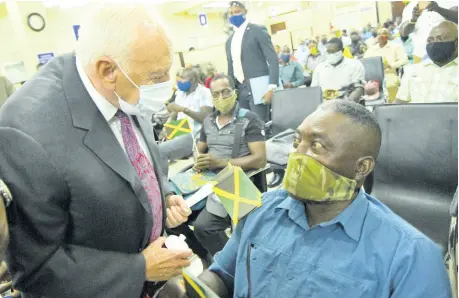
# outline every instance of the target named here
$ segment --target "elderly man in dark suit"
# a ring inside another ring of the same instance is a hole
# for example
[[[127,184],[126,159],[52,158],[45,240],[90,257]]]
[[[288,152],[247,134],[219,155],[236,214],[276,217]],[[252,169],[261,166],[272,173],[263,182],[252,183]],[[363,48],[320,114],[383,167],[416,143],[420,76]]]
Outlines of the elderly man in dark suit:
[[[240,2],[236,1],[231,1],[229,11],[229,21],[235,28],[234,32],[227,41],[226,46],[226,50],[228,65],[228,73],[236,82],[240,107],[247,109],[255,113],[266,123],[269,119],[269,107],[272,95],[278,84],[279,80],[279,67],[278,58],[267,30],[264,26],[256,25],[251,23],[246,20],[247,11],[244,5]],[[269,85],[266,93],[263,98],[264,102],[255,102],[253,97],[250,79],[261,78],[259,77],[269,76]]]
[[[10,242],[7,253],[7,260],[14,279],[14,286],[22,292],[22,297],[146,297],[156,291],[163,281],[180,274],[183,267],[189,266],[190,250],[169,250],[163,247],[166,238],[161,237],[165,227],[172,228],[186,221],[190,211],[182,197],[174,195],[159,166],[159,154],[153,135],[150,120],[153,113],[161,107],[172,91],[168,72],[172,62],[170,43],[162,27],[146,7],[121,5],[106,5],[82,23],[76,53],[57,57],[8,100],[0,112],[0,176],[11,191],[16,217],[10,219]]]

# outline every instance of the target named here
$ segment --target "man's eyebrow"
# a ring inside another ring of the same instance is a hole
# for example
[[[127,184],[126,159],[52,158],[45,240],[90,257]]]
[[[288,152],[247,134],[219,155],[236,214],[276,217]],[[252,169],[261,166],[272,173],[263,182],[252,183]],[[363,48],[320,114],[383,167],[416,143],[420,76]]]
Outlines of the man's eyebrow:
[[[324,133],[319,131],[313,131],[311,134],[312,137],[314,138],[318,138],[326,142],[327,144],[331,145],[334,143],[328,138],[327,134]]]

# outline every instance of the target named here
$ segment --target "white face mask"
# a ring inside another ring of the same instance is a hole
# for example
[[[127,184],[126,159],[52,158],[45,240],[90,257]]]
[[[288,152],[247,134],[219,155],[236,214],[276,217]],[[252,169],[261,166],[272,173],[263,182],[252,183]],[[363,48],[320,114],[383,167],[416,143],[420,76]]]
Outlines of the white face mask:
[[[165,108],[165,102],[170,98],[172,91],[172,84],[170,80],[161,83],[149,85],[143,85],[137,86],[130,78],[117,62],[116,62],[121,71],[126,77],[139,91],[139,100],[137,104],[133,105],[130,104],[124,100],[115,92],[119,102],[120,108],[123,112],[129,115],[133,115],[140,116],[149,121],[151,120],[153,115],[158,112]]]
[[[326,56],[327,62],[333,65],[337,64],[343,57],[343,52],[339,51],[338,52],[330,54],[329,52]]]

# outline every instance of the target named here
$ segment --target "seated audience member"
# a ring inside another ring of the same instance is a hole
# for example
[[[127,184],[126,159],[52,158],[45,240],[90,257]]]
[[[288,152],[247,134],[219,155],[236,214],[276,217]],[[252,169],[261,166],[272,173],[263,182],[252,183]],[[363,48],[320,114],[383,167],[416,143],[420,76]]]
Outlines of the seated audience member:
[[[448,21],[444,21],[437,26],[433,28],[427,40],[427,51],[429,59],[413,65],[405,71],[401,81],[401,85],[397,95],[397,103],[407,103],[405,102],[418,103],[453,102],[458,102],[458,29],[456,24]]]
[[[385,70],[384,72],[386,88],[388,92],[388,99],[389,103],[394,102],[400,83],[400,79],[396,70],[404,65],[408,64],[408,58],[405,52],[403,47],[399,44],[389,41],[390,34],[388,29],[382,28],[378,33],[378,44],[368,48],[364,56],[365,57],[375,57],[379,56],[383,58],[383,61]]]
[[[321,54],[321,55],[325,56],[327,52],[327,45],[326,47],[328,40],[328,39],[326,35],[323,35],[321,39],[320,43],[318,43],[318,48]]]
[[[307,46],[305,41],[301,41],[297,50],[295,51],[294,56],[296,59],[298,63],[300,63],[303,68],[305,67],[307,57],[311,54],[310,53]]]
[[[347,33],[347,30],[342,30],[341,37],[341,39],[343,43],[344,47],[350,46],[351,44],[352,43],[350,38]]]
[[[165,175],[167,176],[168,161],[172,161],[192,155],[193,141],[193,137],[196,139],[199,135],[200,130],[205,117],[212,112],[212,99],[210,90],[200,84],[198,74],[196,70],[192,68],[184,68],[179,73],[177,83],[177,90],[174,102],[167,104],[167,108],[170,113],[169,121],[174,120],[181,120],[187,116],[193,135],[190,134],[177,137],[165,142],[161,143],[159,147],[161,155],[162,167]]]
[[[365,72],[363,64],[359,61],[355,59],[348,59],[343,56],[343,52],[344,48],[341,39],[337,38],[331,38],[327,44],[327,52],[326,61],[318,65],[314,71],[312,80],[311,87],[320,86],[323,92],[325,90],[346,90],[345,98],[358,102],[363,94],[363,84],[365,80]]]
[[[297,62],[291,61],[292,56],[291,55],[290,49],[287,47],[283,49],[281,56],[281,62],[279,72],[280,70],[280,78],[283,85],[284,89],[296,88],[304,84],[303,68],[302,68],[301,64]]]
[[[363,55],[367,49],[367,47],[365,43],[362,40],[359,34],[355,31],[353,32],[352,32],[350,37],[352,42],[350,46],[351,53],[355,59],[356,58],[359,59],[363,57]]]
[[[239,108],[234,82],[228,75],[217,75],[211,82],[213,101],[216,111],[208,116],[204,121],[198,145],[198,150],[200,154],[197,158],[195,165],[195,170],[201,171],[205,170],[218,171],[227,166],[228,162],[245,170],[249,170],[263,168],[266,163],[266,154],[264,124],[255,113]],[[194,234],[204,248],[213,256],[222,249],[228,240],[225,230],[231,226],[230,218],[221,204],[209,197],[206,207],[200,213],[194,223]],[[233,147],[235,143],[235,128],[238,123],[243,123],[243,131],[239,148],[239,153],[237,157],[232,157]]]
[[[207,69],[207,76],[205,82],[205,87],[209,89],[210,89],[210,82],[211,82],[213,77],[216,75],[216,71],[214,67],[210,64],[209,65]]]
[[[280,45],[276,45],[274,46],[275,52],[279,58],[280,59],[281,48]]]
[[[15,89],[13,84],[10,82],[6,76],[1,76],[0,74],[0,109],[3,104],[4,104],[8,97],[9,97],[13,94]]]
[[[377,44],[378,40],[377,39],[378,33],[378,29],[373,27],[370,30],[371,35],[372,36],[365,40],[367,47],[370,47],[376,44]]]
[[[223,297],[227,294],[237,297],[305,297],[312,293],[315,298],[349,297],[414,298],[438,297],[451,298],[451,289],[440,248],[428,238],[394,213],[385,205],[365,192],[362,186],[365,179],[374,168],[381,144],[381,130],[373,115],[361,105],[349,101],[331,100],[323,104],[300,125],[295,143],[296,152],[290,155],[283,189],[264,194],[262,206],[240,221],[226,246],[215,258],[215,262],[199,278]]]
[[[427,59],[426,42],[428,36],[433,27],[446,20],[451,21],[457,24],[458,20],[457,1],[444,1],[410,1],[403,10],[402,19],[402,23],[400,27],[400,36],[407,36],[412,33],[413,48],[414,63],[418,63],[423,60]]]
[[[9,234],[7,217],[6,212],[6,208],[10,204],[12,199],[11,194],[9,190],[2,180],[0,180],[0,260],[4,260],[4,254],[6,250],[8,243]]]
[[[413,53],[413,47],[412,34],[407,35],[409,36],[400,36],[400,38],[403,44],[403,47],[408,58],[409,64],[413,64],[414,60]]]
[[[311,84],[312,80],[312,75],[316,67],[321,63],[325,61],[325,55],[322,55],[320,51],[319,52],[317,44],[314,40],[308,44],[310,54],[309,55],[306,59],[305,71],[303,73],[306,78],[306,85],[308,86]]]

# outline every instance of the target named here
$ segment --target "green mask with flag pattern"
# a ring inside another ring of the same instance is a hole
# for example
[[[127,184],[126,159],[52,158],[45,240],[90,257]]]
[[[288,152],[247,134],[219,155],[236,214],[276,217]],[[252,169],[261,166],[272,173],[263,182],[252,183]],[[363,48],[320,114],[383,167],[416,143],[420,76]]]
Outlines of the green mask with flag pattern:
[[[295,197],[306,200],[319,202],[342,201],[346,201],[351,200],[357,185],[357,181],[344,177],[334,172],[307,155],[295,152],[289,155],[288,163],[285,176],[283,183],[286,191]]]

